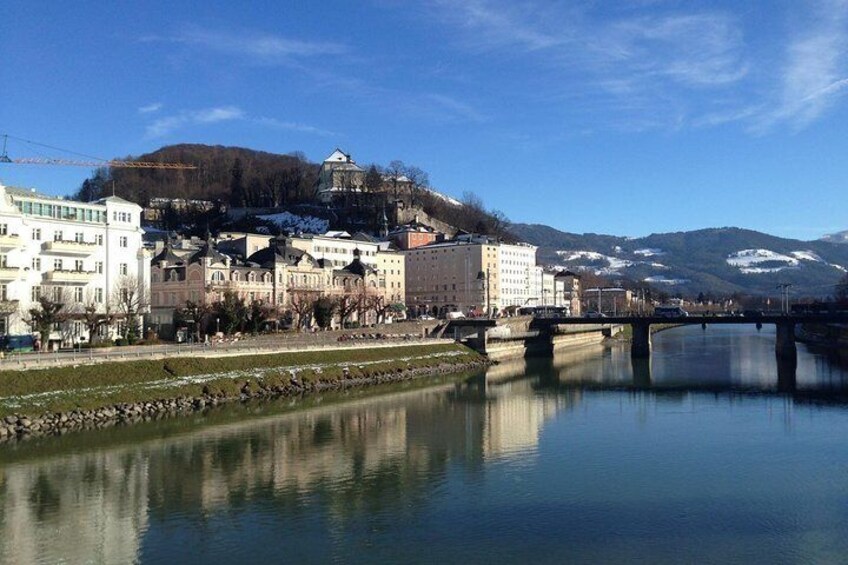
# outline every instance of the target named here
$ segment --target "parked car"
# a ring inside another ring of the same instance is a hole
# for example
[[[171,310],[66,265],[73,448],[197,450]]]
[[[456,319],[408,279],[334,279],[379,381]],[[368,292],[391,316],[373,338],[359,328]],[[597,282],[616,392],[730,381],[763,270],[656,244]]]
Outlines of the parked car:
[[[418,319],[422,321],[431,321],[435,319],[434,317],[428,314],[424,314],[418,317]]]
[[[445,315],[445,319],[449,320],[453,320],[464,319],[465,315],[461,312],[447,312]]]
[[[595,311],[588,311],[585,315],[586,318],[605,318],[607,317],[604,313]]]

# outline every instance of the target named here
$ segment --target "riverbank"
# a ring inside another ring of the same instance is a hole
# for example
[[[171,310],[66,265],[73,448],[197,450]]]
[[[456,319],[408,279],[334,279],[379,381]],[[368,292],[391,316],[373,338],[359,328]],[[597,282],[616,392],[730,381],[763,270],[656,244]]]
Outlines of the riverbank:
[[[461,345],[437,343],[431,345],[423,345],[207,358],[174,357],[160,360],[136,361],[25,371],[0,371],[0,440],[24,436],[58,434],[73,430],[102,427],[145,420],[164,413],[190,412],[230,402],[254,399],[298,396],[311,393],[406,380],[422,376],[464,371],[489,364],[485,357]]]

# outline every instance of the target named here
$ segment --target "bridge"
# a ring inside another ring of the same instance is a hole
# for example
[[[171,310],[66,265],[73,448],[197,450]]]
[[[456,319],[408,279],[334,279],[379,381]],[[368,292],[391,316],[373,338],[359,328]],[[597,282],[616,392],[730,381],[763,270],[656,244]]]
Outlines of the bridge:
[[[818,314],[794,313],[778,315],[771,314],[744,317],[739,316],[703,315],[669,317],[665,316],[619,316],[599,318],[535,318],[531,324],[531,328],[551,334],[558,333],[558,326],[575,325],[595,325],[602,323],[615,325],[628,324],[632,327],[631,354],[632,358],[649,358],[651,350],[651,335],[650,328],[651,324],[700,325],[706,329],[706,325],[729,324],[745,324],[760,327],[765,324],[774,324],[776,328],[775,352],[779,360],[792,361],[797,360],[797,350],[795,340],[795,325],[807,323],[829,324],[836,323],[848,323],[848,313],[826,313]]]

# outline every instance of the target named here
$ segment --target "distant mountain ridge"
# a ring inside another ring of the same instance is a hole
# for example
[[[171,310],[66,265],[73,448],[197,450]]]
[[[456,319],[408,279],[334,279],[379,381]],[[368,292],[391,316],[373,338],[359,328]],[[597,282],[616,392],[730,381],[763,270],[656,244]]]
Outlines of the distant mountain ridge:
[[[821,240],[826,242],[844,244],[848,243],[848,230],[844,230],[833,234],[829,234],[822,237]]]
[[[805,241],[782,238],[755,231],[738,228],[714,228],[685,232],[654,234],[645,237],[633,238],[601,234],[574,234],[537,224],[513,224],[510,229],[520,239],[539,246],[539,262],[545,265],[589,271],[614,279],[618,277],[647,282],[671,293],[696,294],[700,292],[722,294],[738,292],[761,295],[773,295],[777,284],[790,283],[796,295],[824,297],[832,294],[837,283],[845,274],[848,267],[848,246],[823,240]]]

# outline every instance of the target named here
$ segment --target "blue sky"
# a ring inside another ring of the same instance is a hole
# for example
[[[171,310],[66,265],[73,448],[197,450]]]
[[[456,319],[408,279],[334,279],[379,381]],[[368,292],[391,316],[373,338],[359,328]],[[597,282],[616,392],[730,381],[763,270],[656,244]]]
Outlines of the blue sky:
[[[640,235],[705,227],[740,226],[807,240],[848,227],[845,192],[848,166],[848,0],[805,0],[757,2],[598,1],[572,2],[472,0],[321,2],[35,2],[15,0],[3,3],[0,132],[104,158],[135,155],[178,142],[235,145],[282,153],[299,150],[319,162],[338,145],[362,164],[400,159],[428,171],[434,187],[454,197],[471,190],[515,221],[545,223],[567,231]],[[76,189],[88,169],[0,165],[0,178],[7,184],[30,186],[62,195]],[[56,152],[11,141],[10,157],[61,155]]]

